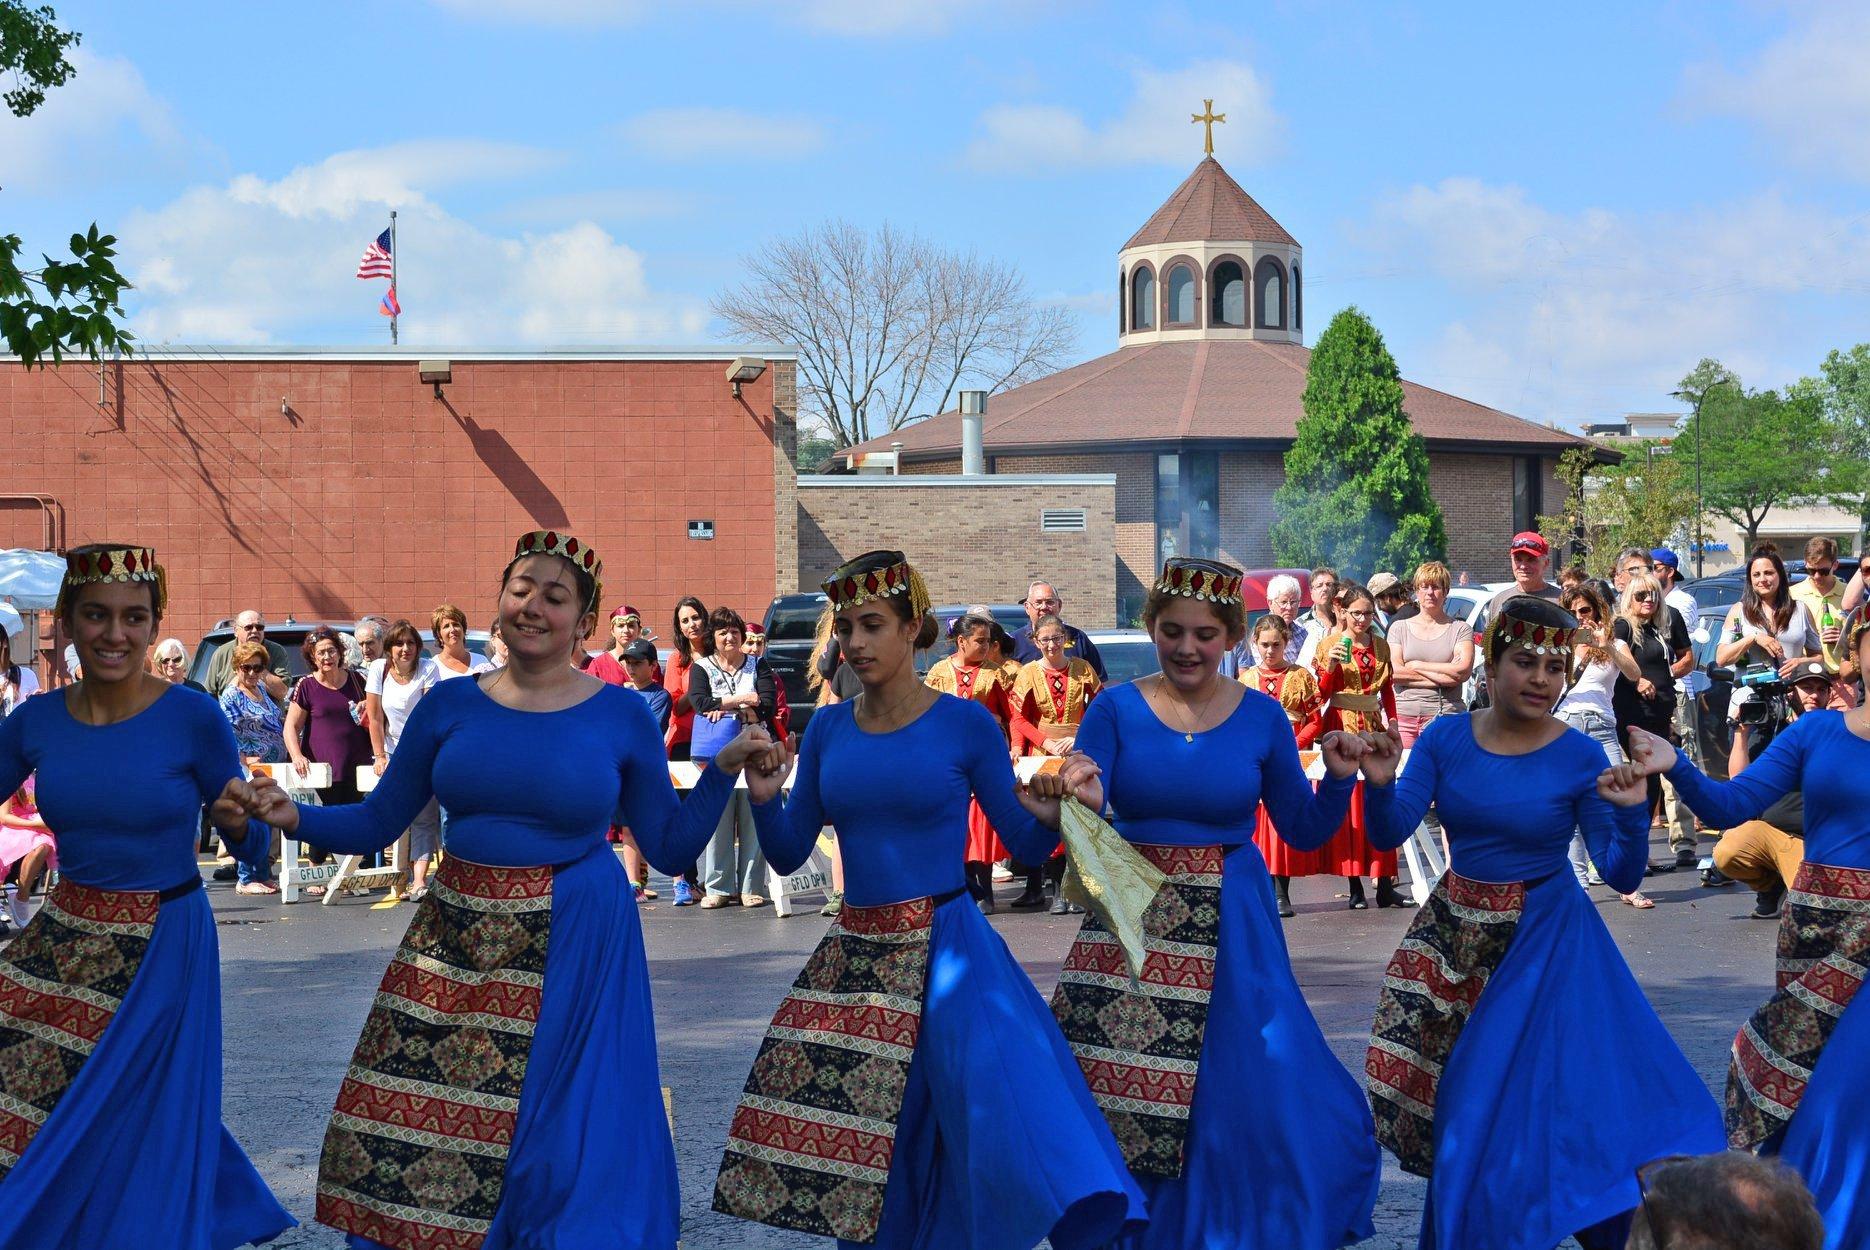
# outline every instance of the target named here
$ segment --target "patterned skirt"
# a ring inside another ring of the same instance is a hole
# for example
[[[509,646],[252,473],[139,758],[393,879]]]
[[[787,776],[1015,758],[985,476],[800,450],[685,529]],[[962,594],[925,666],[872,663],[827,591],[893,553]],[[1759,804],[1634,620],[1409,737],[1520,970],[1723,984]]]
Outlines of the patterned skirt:
[[[1148,953],[1141,978],[1133,984],[1110,935],[1090,916],[1066,958],[1052,1008],[1149,1204],[1150,1226],[1112,1243],[1119,1250],[1172,1250],[1221,1245],[1327,1250],[1369,1237],[1381,1163],[1363,1094],[1325,1040],[1294,978],[1266,867],[1253,845],[1189,847],[1134,845],[1170,878],[1144,916]]]
[[[403,1250],[501,1250],[583,1239],[580,1244],[660,1246],[673,1244],[677,1227],[675,1163],[659,1087],[646,964],[631,886],[615,856],[600,842],[594,852],[564,866],[484,866],[452,856],[444,860],[383,978],[338,1096],[319,1164],[317,1218],[350,1234],[353,1246],[388,1246]]]
[[[960,892],[865,908],[847,903],[783,1001],[762,1042],[735,1116],[714,1192],[714,1209],[773,1226],[837,1237],[841,1244],[886,1247],[1033,1245],[1047,1236],[1058,1250],[1090,1250],[1143,1221],[1142,1199],[1041,998],[991,925]]]
[[[1407,1171],[1430,1178],[1419,1244],[1429,1250],[1484,1246],[1491,1250],[1545,1250],[1572,1234],[1607,1235],[1639,1202],[1634,1169],[1665,1155],[1713,1153],[1725,1148],[1718,1107],[1650,1006],[1594,907],[1567,871],[1524,882],[1488,884],[1450,871],[1416,915],[1385,976],[1365,1063],[1377,1137]]]
[[[220,1121],[222,1046],[217,955],[212,915],[198,875],[169,891],[104,890],[61,879],[27,928],[0,953],[0,1243],[11,1248],[147,1244],[154,1228],[175,1245],[227,1247],[271,1238],[293,1225]]]
[[[1735,1038],[1726,1091],[1726,1117],[1730,1145],[1737,1149],[1752,1149],[1777,1132],[1797,1111],[1825,1046],[1863,983],[1870,960],[1870,871],[1807,863],[1802,865],[1789,893],[1779,933],[1776,966],[1777,993],[1752,1015]]]

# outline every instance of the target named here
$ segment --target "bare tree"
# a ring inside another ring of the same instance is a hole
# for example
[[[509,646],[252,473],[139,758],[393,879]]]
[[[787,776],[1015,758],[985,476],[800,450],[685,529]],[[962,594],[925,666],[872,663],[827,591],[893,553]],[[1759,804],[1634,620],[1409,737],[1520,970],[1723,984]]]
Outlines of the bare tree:
[[[1037,303],[1014,268],[968,253],[950,252],[884,225],[873,233],[845,221],[832,221],[768,243],[742,262],[749,278],[715,298],[712,311],[738,333],[761,341],[799,345],[800,417],[819,421],[841,448],[902,427],[924,413],[946,411],[964,386],[998,391],[1059,368],[1074,340],[1071,322],[1062,309]]]

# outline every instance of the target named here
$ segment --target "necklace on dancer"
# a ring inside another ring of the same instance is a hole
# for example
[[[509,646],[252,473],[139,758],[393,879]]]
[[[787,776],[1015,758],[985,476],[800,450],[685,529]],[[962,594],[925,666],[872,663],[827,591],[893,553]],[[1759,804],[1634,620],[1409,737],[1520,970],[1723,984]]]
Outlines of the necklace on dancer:
[[[1184,737],[1186,743],[1193,743],[1195,733],[1205,715],[1220,691],[1221,684],[1217,679],[1214,689],[1197,714],[1189,720],[1185,720]],[[1159,679],[1158,691],[1166,684],[1166,679]],[[1178,707],[1186,707],[1177,701],[1169,700],[1177,703]],[[1178,711],[1178,719],[1182,718]]]
[[[904,696],[894,704],[869,717],[873,726],[882,727],[887,724],[888,718],[899,711],[920,693],[922,687],[914,686]],[[868,711],[870,696],[867,691],[860,696],[864,704],[864,711]]]

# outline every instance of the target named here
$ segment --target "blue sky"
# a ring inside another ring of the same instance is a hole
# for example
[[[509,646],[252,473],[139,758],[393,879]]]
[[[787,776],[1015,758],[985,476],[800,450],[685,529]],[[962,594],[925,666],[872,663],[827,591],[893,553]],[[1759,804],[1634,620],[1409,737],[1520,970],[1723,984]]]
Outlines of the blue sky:
[[[1410,377],[1532,418],[1570,424],[1670,406],[1669,387],[1704,354],[1721,358],[1757,386],[1815,371],[1826,350],[1870,335],[1870,24],[1865,6],[1688,3],[1577,6],[1045,3],[1040,0],[688,0],[398,0],[385,4],[136,4],[65,0],[60,22],[85,33],[79,76],[30,121],[0,120],[0,213],[37,246],[96,219],[123,237],[134,327],[146,340],[193,343],[383,343],[377,284],[350,277],[362,248],[398,207],[406,343],[692,343],[722,337],[706,306],[761,241],[834,216],[901,227],[1018,265],[1035,295],[1080,316],[1079,358],[1113,350],[1115,251],[1200,158],[1200,129],[1187,116],[1215,97],[1217,157],[1305,247],[1309,332],[1348,302],[1370,312]]]

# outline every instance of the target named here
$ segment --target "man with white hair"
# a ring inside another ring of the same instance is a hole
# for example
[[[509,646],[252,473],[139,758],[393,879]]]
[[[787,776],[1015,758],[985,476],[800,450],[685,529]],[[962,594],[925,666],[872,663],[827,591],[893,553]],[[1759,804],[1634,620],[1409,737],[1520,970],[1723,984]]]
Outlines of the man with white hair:
[[[1062,598],[1051,583],[1041,580],[1031,582],[1026,597],[1022,602],[1030,622],[1012,633],[1013,651],[1010,658],[1023,663],[1039,660],[1042,656],[1032,637],[1038,621],[1047,614],[1062,617]],[[1103,662],[1095,646],[1084,631],[1068,623],[1063,625],[1068,638],[1067,649],[1070,657],[1083,659],[1092,667],[1101,682],[1108,682],[1108,676]]]
[[[262,675],[262,683],[275,701],[283,703],[286,696],[290,669],[287,655],[283,647],[265,637],[265,620],[260,612],[249,609],[239,613],[234,621],[233,638],[217,647],[211,658],[205,677],[205,684],[210,695],[217,699],[233,681],[233,651],[242,642],[255,642],[263,644],[269,655],[268,671]]]
[[[1268,581],[1266,591],[1269,613],[1285,621],[1291,633],[1284,652],[1288,665],[1296,665],[1305,645],[1306,631],[1299,623],[1302,591],[1298,580],[1289,574],[1278,574]],[[1250,651],[1250,635],[1221,656],[1220,673],[1231,678],[1253,666],[1255,659]]]

